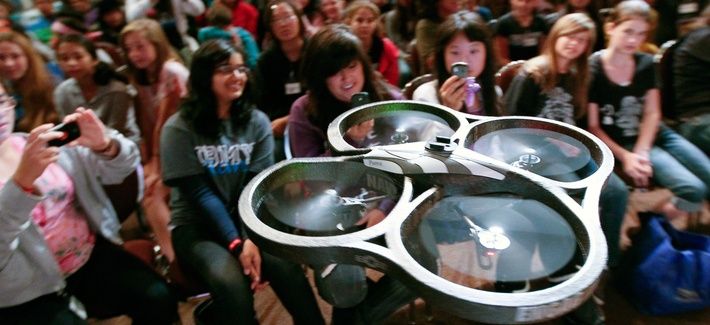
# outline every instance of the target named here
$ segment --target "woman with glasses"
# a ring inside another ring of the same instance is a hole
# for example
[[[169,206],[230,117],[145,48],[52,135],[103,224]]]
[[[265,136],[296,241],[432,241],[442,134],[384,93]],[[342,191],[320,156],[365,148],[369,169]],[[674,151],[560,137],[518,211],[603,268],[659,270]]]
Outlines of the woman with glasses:
[[[305,87],[301,82],[300,63],[305,46],[307,33],[303,24],[302,13],[293,3],[287,0],[273,0],[265,9],[265,24],[272,40],[271,46],[264,51],[258,60],[255,74],[256,88],[258,92],[257,102],[259,106],[270,118],[276,145],[275,160],[279,161],[285,157],[282,151],[284,133],[288,120],[289,111],[293,102],[305,93]]]
[[[209,40],[194,53],[189,82],[191,91],[187,100],[166,123],[161,136],[161,148],[163,180],[171,188],[172,236],[177,257],[182,266],[197,275],[201,283],[205,284],[213,301],[196,316],[202,324],[256,324],[252,293],[270,284],[297,324],[324,324],[311,288],[300,266],[262,252],[246,235],[238,214],[237,205],[241,190],[252,177],[272,164],[273,139],[269,121],[265,114],[255,109],[250,96],[248,70],[245,66],[245,53],[225,40]]]

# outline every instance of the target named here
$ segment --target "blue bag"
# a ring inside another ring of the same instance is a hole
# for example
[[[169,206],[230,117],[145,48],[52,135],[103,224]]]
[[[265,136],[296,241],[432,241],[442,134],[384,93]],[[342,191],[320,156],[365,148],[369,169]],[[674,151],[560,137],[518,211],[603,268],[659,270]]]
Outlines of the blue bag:
[[[619,284],[633,305],[643,313],[651,315],[666,315],[698,310],[710,306],[710,237],[676,230],[661,215],[648,215],[641,232],[637,234],[620,273]]]

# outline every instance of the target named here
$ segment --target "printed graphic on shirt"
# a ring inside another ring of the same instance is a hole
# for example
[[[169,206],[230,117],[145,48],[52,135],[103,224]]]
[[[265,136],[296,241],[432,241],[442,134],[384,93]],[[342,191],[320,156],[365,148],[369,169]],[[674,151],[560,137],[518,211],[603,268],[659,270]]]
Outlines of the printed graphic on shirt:
[[[539,41],[543,33],[538,31],[536,32],[530,32],[519,34],[511,34],[509,37],[510,46],[531,47],[538,46]]]
[[[643,100],[633,96],[626,96],[622,98],[620,105],[621,109],[615,114],[616,118],[616,126],[620,128],[623,136],[629,137],[638,135],[638,130],[640,123],[640,117],[642,113],[643,105]]]
[[[574,106],[571,104],[572,96],[566,92],[560,87],[556,87],[547,93],[548,100],[546,100],[543,108],[538,116],[570,124],[575,126],[574,113]]]
[[[194,149],[197,155],[199,162],[213,175],[219,175],[232,174],[241,172],[245,172],[248,168],[255,143],[247,143],[227,145],[208,145],[196,146]]]

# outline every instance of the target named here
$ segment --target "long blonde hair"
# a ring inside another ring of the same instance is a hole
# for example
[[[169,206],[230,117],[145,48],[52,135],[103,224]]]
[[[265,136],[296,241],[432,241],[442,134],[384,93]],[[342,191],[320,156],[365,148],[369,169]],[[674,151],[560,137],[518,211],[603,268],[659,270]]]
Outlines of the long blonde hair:
[[[560,37],[575,34],[581,32],[588,32],[589,38],[585,52],[573,61],[570,66],[571,81],[573,84],[573,96],[575,111],[575,117],[579,118],[583,116],[587,105],[587,91],[589,79],[588,57],[596,40],[596,32],[595,25],[591,18],[583,13],[573,13],[561,17],[552,27],[545,42],[541,55],[530,60],[526,63],[524,68],[526,72],[530,73],[534,80],[541,88],[543,92],[547,92],[553,89],[559,81],[559,73],[557,65],[558,55],[555,49],[555,44]]]
[[[19,33],[13,32],[7,32],[5,33],[0,33],[0,42],[9,42],[18,45],[27,59],[27,69],[24,75],[18,81],[11,81],[12,91],[21,97],[21,103],[25,115],[13,129],[16,131],[28,132],[36,127],[45,123],[55,123],[60,120],[54,106],[53,97],[53,90],[54,88],[53,79],[47,70],[44,61],[41,57],[33,48],[29,39]]]
[[[134,66],[131,61],[127,57],[129,77],[132,83],[136,83],[142,85],[149,85],[158,81],[162,66],[166,62],[170,60],[181,61],[179,56],[170,44],[160,25],[157,21],[150,19],[139,19],[130,23],[124,27],[120,34],[120,44],[127,56],[125,41],[128,34],[137,33],[149,41],[154,46],[156,53],[156,58],[153,64],[155,68],[151,74]]]

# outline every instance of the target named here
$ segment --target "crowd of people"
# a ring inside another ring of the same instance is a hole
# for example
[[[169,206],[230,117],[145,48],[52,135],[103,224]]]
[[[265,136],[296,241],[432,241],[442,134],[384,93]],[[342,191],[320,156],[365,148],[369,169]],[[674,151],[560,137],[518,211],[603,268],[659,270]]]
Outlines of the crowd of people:
[[[619,167],[606,183],[600,199],[600,220],[609,245],[609,267],[612,271],[622,257],[619,240],[630,188],[654,185],[668,188],[674,195],[656,208],[669,218],[685,217],[706,207],[710,193],[710,83],[709,79],[710,10],[705,1],[523,0],[498,1],[456,0],[269,0],[105,0],[0,0],[0,170],[0,319],[11,324],[82,324],[96,309],[129,315],[136,324],[168,324],[177,321],[177,297],[165,279],[120,247],[119,221],[101,186],[119,183],[136,171],[143,183],[141,207],[162,256],[170,263],[177,263],[207,289],[212,299],[196,316],[204,324],[257,323],[252,293],[270,284],[296,324],[325,324],[302,266],[260,250],[248,237],[236,209],[238,196],[251,177],[286,157],[330,156],[326,135],[329,123],[350,108],[353,95],[366,91],[371,102],[402,98],[435,103],[469,114],[492,116],[520,115],[546,118],[585,128],[609,146]],[[360,265],[313,265],[318,294],[334,307],[333,324],[378,323],[417,296],[389,275],[372,282]],[[667,40],[676,40],[671,85],[657,75],[653,57]],[[68,146],[50,145],[64,134],[50,129],[57,123],[76,124],[82,134]],[[505,90],[496,83],[495,73],[508,62],[525,61]],[[352,127],[344,135],[356,147],[374,126],[370,119]],[[570,314],[579,323],[603,323],[603,316],[583,308]],[[424,73],[432,77],[405,98],[400,88]],[[384,219],[391,206],[368,211],[367,227]],[[661,96],[672,96],[673,107],[662,107]],[[464,76],[453,68],[460,61],[468,64]],[[474,77],[480,89],[470,94],[469,77]]]

